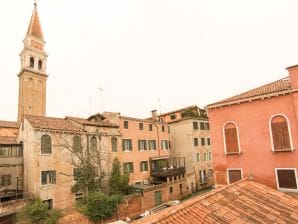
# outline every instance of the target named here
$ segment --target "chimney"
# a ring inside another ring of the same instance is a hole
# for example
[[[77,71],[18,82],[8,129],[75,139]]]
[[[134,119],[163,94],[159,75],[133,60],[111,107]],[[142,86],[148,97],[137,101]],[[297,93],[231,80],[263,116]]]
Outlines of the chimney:
[[[157,110],[152,110],[151,113],[152,113],[152,117],[153,121],[158,121]]]
[[[292,89],[298,88],[298,65],[294,65],[286,68],[288,71],[290,79],[290,84]]]

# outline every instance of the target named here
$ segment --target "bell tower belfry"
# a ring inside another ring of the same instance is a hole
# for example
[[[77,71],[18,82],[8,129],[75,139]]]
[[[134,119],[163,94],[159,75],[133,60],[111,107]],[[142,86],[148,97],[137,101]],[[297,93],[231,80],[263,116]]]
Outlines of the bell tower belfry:
[[[24,115],[31,115],[46,116],[46,83],[48,75],[46,73],[46,67],[47,55],[44,48],[45,43],[38,14],[37,5],[38,4],[34,3],[34,8],[28,29],[26,36],[23,42],[24,43],[24,47],[20,54],[20,60],[21,66],[20,71],[18,75],[19,79],[19,90],[18,113],[18,122],[20,122]]]

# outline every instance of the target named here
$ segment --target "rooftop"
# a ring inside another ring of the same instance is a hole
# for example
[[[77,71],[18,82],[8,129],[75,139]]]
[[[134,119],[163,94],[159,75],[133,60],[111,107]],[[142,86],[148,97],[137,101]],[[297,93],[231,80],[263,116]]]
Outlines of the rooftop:
[[[0,144],[3,145],[10,145],[17,144],[17,137],[15,136],[0,136]]]
[[[223,106],[250,101],[264,97],[266,97],[272,94],[282,94],[290,91],[293,89],[291,89],[289,77],[288,77],[281,79],[262,86],[248,91],[226,99],[208,105],[207,108],[211,109],[211,108]]]
[[[87,125],[101,127],[114,127],[118,128],[119,126],[115,124],[113,124],[108,121],[104,120],[100,121],[96,121],[96,122],[91,120],[82,118],[67,116],[66,119],[72,120],[79,123],[83,125]]]
[[[70,121],[66,120],[67,119],[61,118],[45,117],[41,116],[27,115],[26,118],[34,128],[39,129],[43,129],[59,131],[77,132],[81,132],[84,130],[76,126]]]
[[[253,223],[274,223],[278,224],[285,223],[294,224],[298,223],[298,199],[278,191],[265,186],[247,178],[223,188],[218,189],[205,195],[196,197],[181,204],[148,216],[133,223],[154,224],[168,224],[173,223],[177,224],[181,223],[185,224],[202,223],[232,223],[236,224]]]
[[[17,122],[10,121],[6,121],[0,120],[0,129],[1,127],[10,128],[18,128],[19,127]]]

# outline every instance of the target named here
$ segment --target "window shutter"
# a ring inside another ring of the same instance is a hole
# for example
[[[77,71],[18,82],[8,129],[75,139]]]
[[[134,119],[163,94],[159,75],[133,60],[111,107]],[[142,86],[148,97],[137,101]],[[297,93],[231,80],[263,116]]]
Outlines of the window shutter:
[[[287,123],[288,122],[285,121],[281,122],[275,122],[271,123],[272,136],[273,140],[274,150],[278,150],[289,149],[291,148],[290,144],[290,140],[289,135]]]
[[[241,170],[230,170],[228,171],[229,179],[229,183],[231,184],[238,181],[242,179],[241,174]]]
[[[295,171],[293,170],[277,170],[278,180],[279,186],[280,188],[293,189],[297,189],[297,184],[295,175]]]
[[[226,149],[227,153],[232,153],[239,152],[238,144],[237,129],[235,128],[227,128],[229,129],[225,129],[225,135],[226,145]]]

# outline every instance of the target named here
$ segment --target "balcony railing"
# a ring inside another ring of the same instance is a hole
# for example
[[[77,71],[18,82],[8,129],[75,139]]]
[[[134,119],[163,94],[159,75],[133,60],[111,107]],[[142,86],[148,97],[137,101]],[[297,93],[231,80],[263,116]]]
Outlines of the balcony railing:
[[[151,176],[156,177],[171,177],[185,174],[185,158],[183,157],[172,157],[168,158],[151,158],[150,160],[150,164]]]
[[[152,170],[151,172],[151,176],[156,177],[169,177],[181,175],[185,174],[185,167],[179,167],[167,168],[167,167],[160,170]]]

